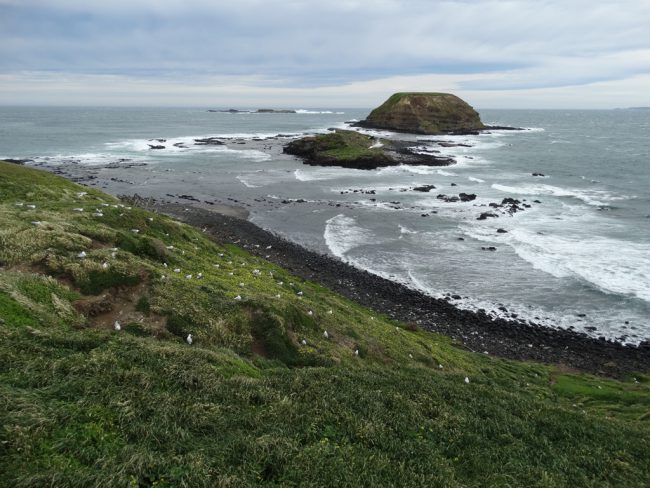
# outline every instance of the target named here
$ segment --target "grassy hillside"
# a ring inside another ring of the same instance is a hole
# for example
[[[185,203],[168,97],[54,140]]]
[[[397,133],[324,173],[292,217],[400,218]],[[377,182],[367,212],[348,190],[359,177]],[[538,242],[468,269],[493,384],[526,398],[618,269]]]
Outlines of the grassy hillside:
[[[645,375],[621,381],[592,377],[548,366],[512,362],[461,350],[448,339],[382,317],[312,283],[305,282],[235,246],[215,244],[197,229],[122,203],[112,197],[43,172],[0,162],[0,486],[248,486],[260,484],[314,486],[650,486],[650,381]]]

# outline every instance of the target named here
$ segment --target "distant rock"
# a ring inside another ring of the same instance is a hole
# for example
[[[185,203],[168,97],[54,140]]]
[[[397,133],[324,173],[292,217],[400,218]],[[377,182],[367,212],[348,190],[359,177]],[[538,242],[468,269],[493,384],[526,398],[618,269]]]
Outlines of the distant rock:
[[[293,114],[298,113],[294,110],[286,109],[268,109],[262,108],[254,111],[250,110],[240,110],[231,108],[231,109],[224,110],[210,109],[206,111],[213,113],[248,113],[281,114]]]
[[[415,187],[414,186],[413,191],[422,192],[430,192],[431,190],[437,188],[433,185],[423,185],[421,186]]]
[[[261,113],[282,114],[295,114],[296,112],[295,110],[279,109],[259,109],[255,112],[257,113]]]

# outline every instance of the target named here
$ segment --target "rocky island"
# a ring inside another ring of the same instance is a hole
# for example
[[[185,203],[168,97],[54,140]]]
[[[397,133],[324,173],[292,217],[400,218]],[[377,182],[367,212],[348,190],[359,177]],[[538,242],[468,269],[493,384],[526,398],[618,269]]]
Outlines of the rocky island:
[[[394,94],[381,105],[373,110],[365,120],[355,123],[357,127],[380,129],[418,134],[431,135],[450,134],[454,135],[471,134],[477,134],[481,131],[490,129],[509,130],[519,130],[513,127],[491,126],[483,124],[478,113],[469,104],[453,94],[445,93],[411,92],[403,92]]]
[[[439,156],[429,153],[418,152],[413,146],[413,142],[380,139],[349,130],[335,130],[329,133],[301,138],[290,142],[283,147],[283,152],[301,157],[306,164],[322,166],[338,166],[357,169],[374,169],[381,167],[403,164],[437,166],[445,166],[455,163],[453,159]]]

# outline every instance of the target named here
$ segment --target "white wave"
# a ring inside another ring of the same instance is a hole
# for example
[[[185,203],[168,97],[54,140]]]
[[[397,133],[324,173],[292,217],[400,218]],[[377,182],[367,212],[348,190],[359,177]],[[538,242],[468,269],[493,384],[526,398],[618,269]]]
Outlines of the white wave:
[[[517,228],[504,235],[504,241],[514,249],[517,254],[535,267],[558,278],[573,277],[588,283],[606,293],[632,296],[650,302],[650,245],[609,238],[592,236],[588,239],[579,237],[548,235],[541,235],[526,229]]]
[[[438,174],[442,176],[458,176],[458,174],[456,173],[451,172],[439,169],[435,172]]]
[[[598,206],[606,206],[609,202],[625,200],[630,197],[624,196],[617,196],[602,190],[587,190],[564,188],[544,184],[530,185],[525,185],[517,187],[498,184],[493,184],[492,188],[502,192],[511,193],[522,195],[533,195],[576,198],[589,205]]]
[[[483,183],[486,181],[482,179],[470,176],[469,178],[468,176],[468,180],[471,181],[479,183]]]
[[[318,181],[351,177],[355,177],[369,173],[368,171],[343,168],[317,168],[313,167],[309,169],[296,169],[294,172],[294,176],[296,180],[305,182],[314,181]]]
[[[436,167],[426,166],[398,165],[400,166],[393,166],[381,168],[376,174],[381,176],[395,174],[404,174],[409,173],[421,175],[432,175],[437,173]]]
[[[347,262],[346,254],[351,250],[365,243],[374,241],[375,235],[369,230],[359,227],[355,219],[341,214],[339,214],[326,221],[324,236],[325,241],[332,254]]]
[[[236,178],[243,184],[248,188],[259,188],[263,185],[256,185],[249,182],[244,175],[238,175]]]
[[[398,224],[398,226],[400,230],[400,234],[418,234],[418,232],[410,229],[400,224]]]

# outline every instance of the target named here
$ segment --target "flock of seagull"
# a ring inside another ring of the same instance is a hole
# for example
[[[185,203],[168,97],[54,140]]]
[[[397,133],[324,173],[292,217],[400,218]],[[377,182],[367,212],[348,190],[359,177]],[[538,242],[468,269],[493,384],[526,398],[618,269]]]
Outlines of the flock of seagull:
[[[106,207],[111,207],[117,209],[131,210],[133,208],[122,204],[115,204],[111,205],[103,203],[99,206]],[[19,201],[16,206],[31,209],[36,209],[36,204],[25,204]],[[96,208],[92,215],[96,217],[103,217],[103,209]],[[192,345],[194,340],[193,336],[190,332],[186,337],[185,340],[188,345]],[[119,321],[115,320],[113,325],[114,331],[120,331],[122,327]],[[81,259],[85,259],[87,255],[86,251],[82,251],[76,256]],[[252,271],[253,276],[258,277],[262,274],[258,268]],[[81,213],[85,211],[83,207],[76,207],[71,210]],[[330,335],[326,329],[323,333],[324,339],[329,339]],[[300,300],[304,295],[303,291],[298,291],[296,294]],[[115,258],[118,248],[112,248],[112,257]],[[234,298],[235,301],[242,301],[242,296],[238,294]],[[353,352],[355,357],[359,357],[359,350],[357,347]],[[76,195],[81,198],[87,194],[87,192],[80,192]],[[302,339],[301,344],[306,347],[308,344],[307,339]],[[199,272],[196,276],[198,280],[203,278],[203,273]],[[135,228],[130,230],[137,235],[141,231]],[[181,268],[173,268],[174,273],[181,273]],[[193,279],[193,274],[186,274],[185,279]],[[32,225],[40,225],[42,221],[32,221]],[[466,384],[471,383],[467,376],[463,379]],[[109,266],[106,261],[101,265],[105,269]],[[313,316],[313,310],[308,310],[307,315]],[[240,282],[239,287],[244,288],[246,283]],[[153,217],[148,217],[148,222],[154,222]],[[280,286],[284,285],[283,280],[276,283]],[[271,244],[264,249],[269,250],[273,247]],[[220,264],[214,264],[214,268],[220,268]],[[163,263],[164,268],[168,268],[168,263]],[[218,253],[219,257],[224,257],[224,253]],[[234,272],[229,272],[228,276],[234,276]],[[333,310],[329,310],[326,314],[333,314]],[[167,249],[174,249],[174,246],[167,246]],[[443,369],[443,365],[439,363],[439,369]],[[233,264],[233,261],[228,261],[229,266]],[[281,294],[277,294],[275,298],[280,298]],[[413,355],[409,353],[409,358],[413,359]],[[160,277],[166,279],[165,274]],[[183,250],[181,254],[186,254]],[[243,267],[246,263],[241,263]],[[293,287],[293,282],[289,284]],[[374,320],[373,316],[370,320]],[[400,328],[396,327],[397,331]],[[259,248],[261,246],[255,245]],[[272,272],[269,273],[273,276]]]

